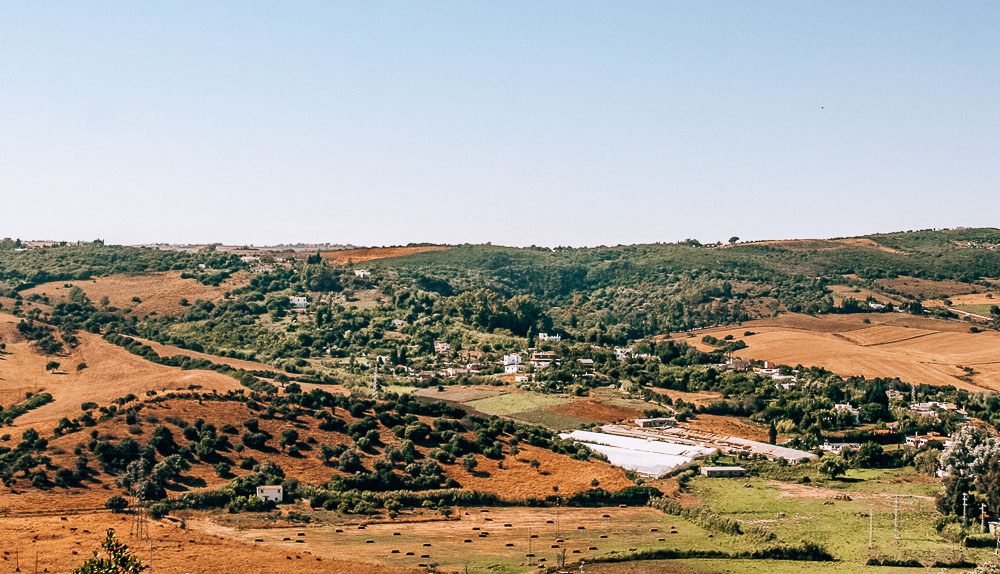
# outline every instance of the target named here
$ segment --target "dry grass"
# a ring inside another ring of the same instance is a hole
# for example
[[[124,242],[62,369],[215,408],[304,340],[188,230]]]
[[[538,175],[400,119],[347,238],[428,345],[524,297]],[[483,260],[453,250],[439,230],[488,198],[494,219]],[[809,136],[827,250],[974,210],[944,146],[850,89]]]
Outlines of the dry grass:
[[[903,381],[939,385],[950,385],[971,390],[1000,390],[1000,363],[995,350],[1000,346],[1000,333],[988,332],[972,334],[963,323],[893,313],[889,314],[862,314],[812,317],[790,314],[776,318],[749,322],[739,326],[698,331],[696,337],[685,340],[704,350],[711,348],[699,340],[704,333],[721,338],[729,333],[745,341],[749,347],[737,352],[740,357],[774,361],[781,364],[823,367],[843,376],[898,377]],[[959,377],[966,376],[961,367],[973,367],[976,372],[969,381]],[[756,331],[756,335],[743,337],[746,330]],[[862,323],[869,318],[870,324]]]
[[[103,340],[98,336],[84,332],[77,333],[80,343],[78,347],[56,357],[41,354],[19,336],[15,326],[19,319],[11,315],[0,313],[0,336],[7,344],[7,353],[0,357],[0,396],[10,404],[16,396],[22,401],[25,388],[34,391],[43,390],[52,394],[53,402],[28,412],[15,420],[15,428],[30,426],[50,431],[61,417],[75,418],[81,414],[80,405],[85,402],[96,402],[102,406],[130,393],[142,397],[147,391],[154,390],[159,392],[182,389],[195,385],[208,392],[215,390],[222,392],[240,387],[239,383],[230,377],[210,371],[194,370],[186,371],[149,362]],[[47,372],[44,367],[49,360],[59,361],[61,367],[54,372]],[[75,370],[78,363],[86,363],[87,368],[81,371]]]
[[[69,572],[81,565],[100,544],[108,528],[114,528],[120,540],[128,544],[143,563],[148,564],[152,546],[154,572],[218,573],[222,572],[263,573],[329,573],[359,574],[372,572],[371,565],[348,562],[341,557],[317,556],[298,548],[273,545],[266,546],[215,535],[194,529],[182,529],[176,524],[164,521],[151,521],[149,528],[151,540],[141,540],[129,536],[130,518],[101,511],[50,516],[6,517],[0,522],[0,549],[3,553],[0,571],[15,572],[15,551],[22,572]],[[396,567],[384,567],[379,572],[400,573],[417,571]],[[35,571],[36,554],[39,565]]]
[[[841,336],[856,344],[864,346],[880,345],[890,343],[911,339],[936,333],[937,331],[887,325],[878,326],[844,332]]]
[[[742,243],[737,245],[756,245],[771,246],[793,251],[832,250],[850,247],[859,247],[875,249],[891,253],[903,254],[904,252],[884,246],[869,238],[848,238],[844,239],[810,239],[776,240],[757,241]],[[731,245],[725,245],[722,247],[734,247]]]
[[[833,293],[834,304],[841,307],[845,298],[851,298],[857,301],[865,301],[870,297],[876,301],[885,304],[901,305],[900,301],[876,292],[865,288],[846,285],[831,285],[827,288]]]
[[[519,499],[533,497],[543,498],[554,494],[553,487],[558,487],[559,494],[568,495],[593,488],[591,481],[597,479],[604,490],[615,491],[633,484],[627,479],[623,470],[602,461],[578,461],[563,455],[558,455],[549,450],[521,444],[519,454],[513,458],[508,456],[503,462],[503,469],[499,468],[498,461],[477,456],[478,465],[472,474],[456,464],[445,466],[446,475],[456,480],[466,489],[495,493],[501,497]],[[540,464],[537,469],[530,466],[530,460],[537,460]]]
[[[446,246],[415,246],[411,247],[394,247],[364,248],[322,252],[321,257],[325,260],[337,264],[359,263],[373,260],[398,257],[432,251],[445,250],[450,248]]]
[[[682,400],[686,403],[698,406],[704,406],[721,399],[722,394],[714,392],[688,392],[652,387],[647,387],[652,391],[658,394],[669,397],[673,401]]]
[[[169,357],[179,355],[186,356],[198,359],[204,359],[215,363],[228,365],[234,368],[254,371],[252,370],[271,371],[277,373],[282,371],[274,366],[263,363],[239,359],[222,357],[210,354],[193,351],[170,345],[166,345],[138,337],[131,337],[134,339],[150,347],[158,354],[163,357]]]
[[[106,295],[111,306],[121,309],[131,309],[132,315],[143,316],[153,313],[161,315],[174,315],[183,312],[185,308],[180,304],[181,298],[193,303],[199,299],[214,301],[221,299],[224,293],[245,284],[249,276],[243,272],[236,273],[217,287],[204,285],[193,279],[182,279],[180,270],[161,273],[133,274],[120,274],[88,280],[44,283],[22,292],[24,297],[37,293],[47,295],[52,303],[67,299],[72,286],[80,287],[96,305]],[[138,297],[140,302],[133,301],[133,297]]]
[[[986,293],[975,293],[956,295],[947,298],[951,302],[950,306],[975,305],[1000,305],[1000,293],[996,292],[990,292]],[[924,306],[945,306],[944,300],[939,299],[934,300],[929,300],[924,302]]]
[[[890,279],[878,279],[874,282],[884,288],[903,293],[909,296],[924,299],[935,299],[974,292],[978,290],[976,286],[949,280],[934,280],[922,279],[906,276]]]

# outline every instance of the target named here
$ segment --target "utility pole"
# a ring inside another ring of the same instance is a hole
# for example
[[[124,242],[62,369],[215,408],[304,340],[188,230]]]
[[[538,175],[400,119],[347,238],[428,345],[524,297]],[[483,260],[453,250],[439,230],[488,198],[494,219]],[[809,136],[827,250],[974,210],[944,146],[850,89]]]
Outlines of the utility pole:
[[[966,491],[963,495],[963,522],[966,526],[968,523],[967,516],[968,494]]]
[[[981,502],[981,530],[985,532],[985,504]]]
[[[378,357],[376,356],[374,372],[373,376],[372,389],[372,395],[373,399],[378,399],[378,390],[379,392],[378,383]]]

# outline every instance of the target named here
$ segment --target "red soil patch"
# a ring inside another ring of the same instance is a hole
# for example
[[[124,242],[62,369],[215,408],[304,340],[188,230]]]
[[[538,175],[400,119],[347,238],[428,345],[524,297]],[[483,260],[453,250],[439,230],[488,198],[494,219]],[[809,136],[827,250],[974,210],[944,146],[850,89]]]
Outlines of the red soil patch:
[[[450,248],[446,246],[415,246],[411,247],[397,247],[363,248],[333,251],[320,253],[324,260],[339,264],[358,263],[373,260],[398,257],[432,251],[445,250]]]
[[[558,414],[601,423],[612,423],[627,419],[641,418],[644,414],[640,410],[608,404],[593,400],[576,400],[569,403],[546,409],[549,411]]]

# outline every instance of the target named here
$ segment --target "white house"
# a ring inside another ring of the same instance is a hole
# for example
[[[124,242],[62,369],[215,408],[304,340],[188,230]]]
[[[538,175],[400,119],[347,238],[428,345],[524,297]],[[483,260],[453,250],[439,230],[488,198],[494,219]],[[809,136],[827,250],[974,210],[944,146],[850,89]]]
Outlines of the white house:
[[[246,255],[248,256],[242,256],[241,255],[240,260],[245,263],[250,263],[252,262],[259,261],[260,258],[256,256],[252,256]]]
[[[507,365],[504,365],[504,374],[515,374],[520,373],[524,370],[524,366],[520,364],[511,364]]]
[[[271,485],[267,486],[257,486],[256,493],[257,497],[264,501],[269,501],[279,503],[283,501],[283,487],[280,485]]]
[[[631,355],[632,351],[632,347],[615,347],[615,354],[617,360],[624,360]]]
[[[554,342],[561,342],[561,336],[557,334],[550,335],[547,333],[539,333],[537,338],[541,341]]]
[[[363,278],[367,277],[371,275],[370,271],[362,269],[356,269],[355,271],[354,269],[354,274],[358,277]]]
[[[289,296],[289,304],[294,308],[305,308],[308,303],[306,296]]]
[[[393,319],[392,321],[392,325],[397,328],[402,326],[406,324],[406,321],[405,321],[401,319]]]
[[[917,435],[906,437],[905,442],[906,445],[911,447],[920,448],[934,442],[941,443],[946,447],[950,445],[951,441],[949,437],[936,432],[930,432],[926,435]]]
[[[447,353],[451,351],[451,347],[449,343],[443,342],[434,342],[434,348],[435,352],[442,354]]]
[[[503,356],[503,362],[505,366],[516,365],[522,365],[522,358],[520,354],[510,354]]]

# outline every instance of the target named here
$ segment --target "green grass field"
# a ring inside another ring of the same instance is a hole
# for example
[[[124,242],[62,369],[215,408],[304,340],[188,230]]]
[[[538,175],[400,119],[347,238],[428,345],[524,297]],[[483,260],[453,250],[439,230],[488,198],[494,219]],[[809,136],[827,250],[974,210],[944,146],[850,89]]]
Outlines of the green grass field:
[[[918,481],[912,469],[888,470],[850,470],[844,480],[817,480],[807,485],[770,480],[758,477],[711,479],[700,477],[691,482],[692,493],[718,514],[772,530],[781,541],[793,543],[803,539],[822,544],[838,560],[860,565],[872,555],[896,558],[912,558],[925,562],[965,558],[975,562],[994,556],[990,550],[963,548],[940,537],[932,527],[937,516],[933,496],[939,486]],[[899,495],[898,541],[896,537],[895,495]],[[848,494],[852,500],[834,500],[834,496],[841,493]],[[872,550],[868,548],[871,510]]]

